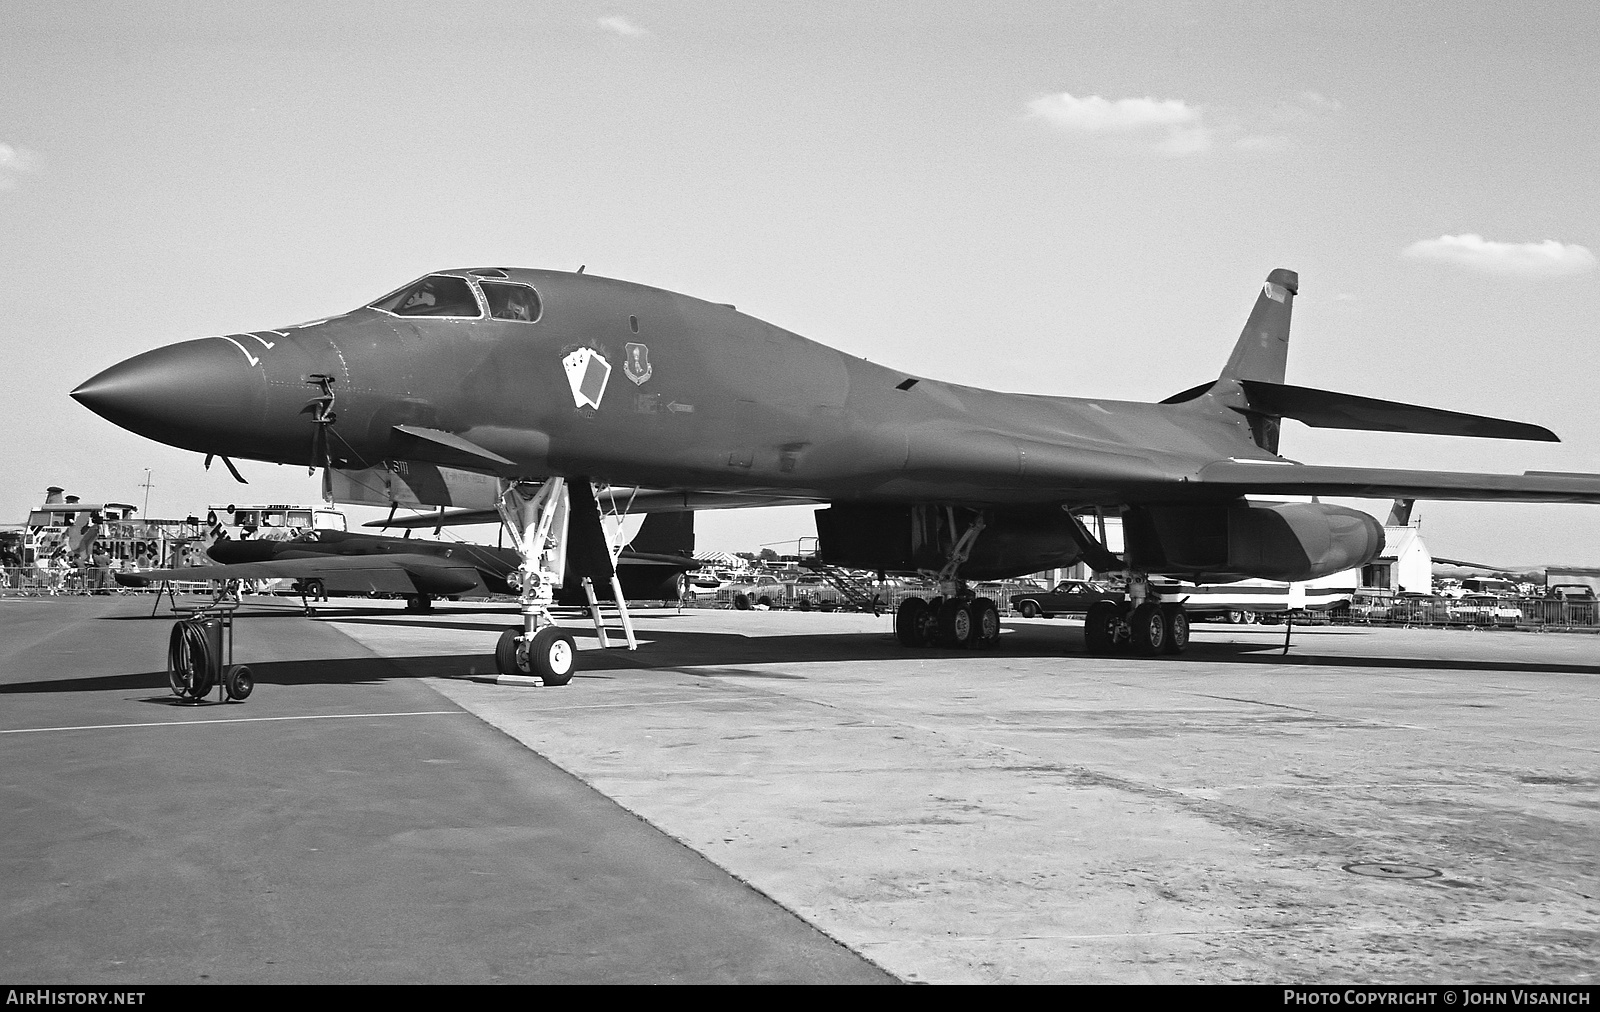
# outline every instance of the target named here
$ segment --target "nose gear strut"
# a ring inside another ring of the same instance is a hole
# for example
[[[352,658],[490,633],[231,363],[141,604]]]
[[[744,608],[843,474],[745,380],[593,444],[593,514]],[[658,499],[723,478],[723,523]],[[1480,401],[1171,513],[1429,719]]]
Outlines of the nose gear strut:
[[[573,636],[556,624],[549,612],[557,589],[566,577],[571,534],[581,535],[592,525],[589,538],[599,537],[600,520],[594,497],[586,481],[581,485],[553,476],[528,495],[526,486],[503,480],[497,506],[503,524],[522,561],[518,570],[508,578],[518,589],[522,626],[503,630],[496,649],[496,667],[502,675],[538,676],[546,686],[565,685],[572,679],[578,657]],[[612,549],[610,580],[629,650],[637,647],[626,600],[615,572],[615,553]],[[602,648],[610,646],[590,576],[584,575],[582,583]],[[582,548],[595,549],[580,538],[579,572],[583,572]]]
[[[336,398],[332,388],[336,378],[330,375],[317,373],[307,376],[305,382],[319,390],[320,394],[308,400],[301,413],[311,412],[314,425],[308,474],[314,473],[317,466],[331,469],[331,455],[328,438],[329,427],[337,421],[337,415],[332,409]]]

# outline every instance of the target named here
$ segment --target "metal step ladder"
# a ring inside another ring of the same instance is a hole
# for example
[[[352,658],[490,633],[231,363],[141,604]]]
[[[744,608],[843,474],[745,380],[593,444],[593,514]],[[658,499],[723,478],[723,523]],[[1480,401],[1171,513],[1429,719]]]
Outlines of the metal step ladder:
[[[594,623],[601,649],[609,649],[612,645],[609,638],[598,598],[591,578],[585,577],[581,580],[587,600],[587,608]],[[622,593],[620,581],[614,574],[611,581],[614,597],[614,602],[622,626],[627,649],[637,650],[637,642],[625,598]]]
[[[876,614],[881,606],[880,594],[868,583],[861,580],[838,567],[825,563],[815,556],[804,558],[800,563],[802,567],[819,574],[838,590],[856,609]]]

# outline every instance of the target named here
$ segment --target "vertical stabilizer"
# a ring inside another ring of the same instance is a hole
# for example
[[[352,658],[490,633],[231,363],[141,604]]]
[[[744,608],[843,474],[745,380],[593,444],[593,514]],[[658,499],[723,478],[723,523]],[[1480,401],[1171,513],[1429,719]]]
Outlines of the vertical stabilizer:
[[[1298,274],[1282,268],[1272,270],[1263,286],[1247,322],[1221,375],[1220,379],[1253,380],[1282,384],[1285,377],[1292,304],[1298,288]]]
[[[693,557],[695,545],[694,512],[660,512],[648,514],[628,547],[633,552]]]

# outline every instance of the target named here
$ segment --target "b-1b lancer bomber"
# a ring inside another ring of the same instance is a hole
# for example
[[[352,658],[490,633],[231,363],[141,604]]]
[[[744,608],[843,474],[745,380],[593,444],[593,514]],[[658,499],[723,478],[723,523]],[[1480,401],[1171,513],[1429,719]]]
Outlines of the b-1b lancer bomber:
[[[814,502],[821,555],[828,564],[890,572],[919,572],[938,581],[938,596],[906,600],[896,614],[896,634],[903,644],[988,647],[1000,638],[997,605],[969,590],[968,580],[1004,578],[1083,561],[1127,576],[1127,600],[1100,602],[1086,618],[1089,651],[1180,652],[1188,641],[1188,622],[1181,602],[1161,600],[1146,578],[1158,574],[1199,584],[1259,578],[1296,582],[1363,565],[1384,547],[1381,524],[1363,512],[1319,502],[1261,502],[1246,498],[1317,496],[1570,502],[1600,502],[1600,475],[1541,473],[1506,475],[1308,465],[1278,455],[1281,418],[1316,426],[1541,440],[1557,438],[1539,426],[1283,384],[1297,274],[1280,268],[1268,274],[1234,350],[1216,379],[1154,403],[1002,393],[934,380],[867,362],[723,306],[647,286],[576,273],[508,267],[436,271],[352,312],[302,325],[181,342],[137,355],[90,378],[71,395],[112,422],[153,439],[209,455],[338,469],[455,469],[483,483],[520,556],[521,627],[505,632],[496,655],[504,672],[549,674],[572,663],[572,637],[553,622],[547,609],[567,570],[605,569],[595,486],[614,499],[619,485],[646,511]],[[1121,512],[1126,551],[1112,555],[1079,518],[1093,511]]]

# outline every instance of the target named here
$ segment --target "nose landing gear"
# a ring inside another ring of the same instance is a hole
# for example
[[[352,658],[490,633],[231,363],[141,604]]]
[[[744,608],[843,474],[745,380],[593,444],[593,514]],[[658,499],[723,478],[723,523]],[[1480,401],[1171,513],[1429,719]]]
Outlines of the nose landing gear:
[[[519,627],[503,630],[495,649],[497,669],[504,674],[521,674],[539,677],[548,686],[568,685],[573,675],[576,659],[576,645],[572,635],[558,626],[549,625],[539,629],[530,640]]]
[[[616,549],[607,547],[594,494],[586,480],[550,477],[529,497],[515,484],[505,483],[498,501],[500,516],[521,558],[521,567],[507,578],[518,589],[522,624],[503,631],[495,648],[496,668],[502,676],[537,676],[546,687],[569,684],[576,669],[577,653],[574,636],[557,625],[549,613],[556,587],[562,583],[570,561],[580,574],[601,571],[609,576],[628,649],[635,649],[637,644],[622,587],[615,573]],[[590,575],[581,580],[602,649],[610,646]],[[569,557],[570,535],[580,538],[574,556]],[[602,565],[598,555],[609,552],[609,565]]]

